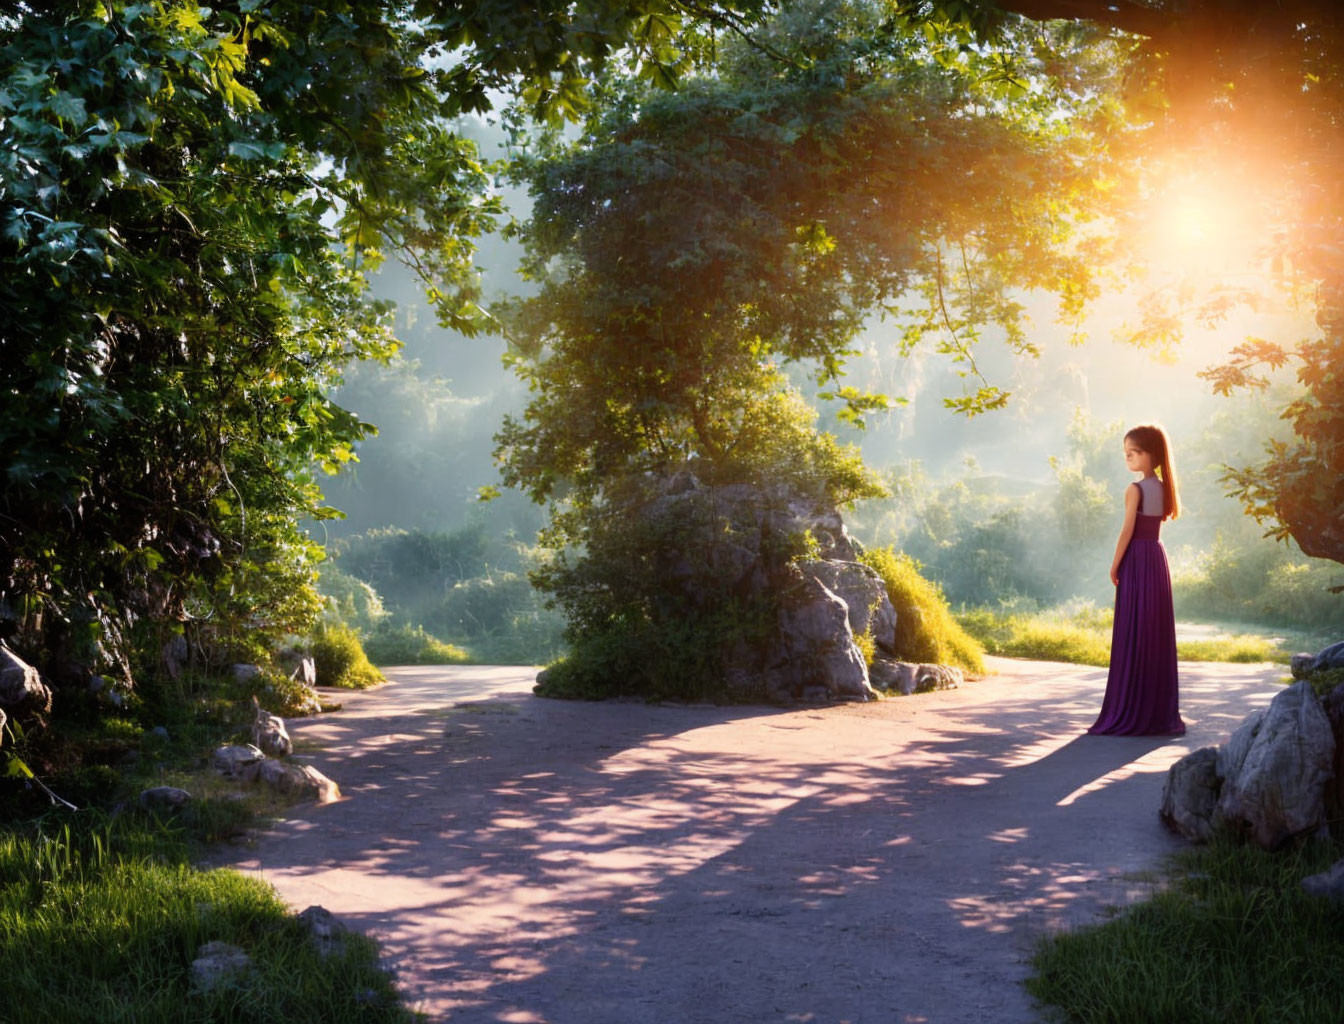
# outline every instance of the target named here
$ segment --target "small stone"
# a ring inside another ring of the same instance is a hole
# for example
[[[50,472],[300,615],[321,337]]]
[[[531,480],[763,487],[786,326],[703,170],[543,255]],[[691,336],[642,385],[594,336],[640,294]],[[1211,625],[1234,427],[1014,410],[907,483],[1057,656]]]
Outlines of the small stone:
[[[1311,673],[1315,656],[1308,653],[1299,653],[1291,656],[1290,669],[1293,679],[1303,679]]]
[[[232,666],[232,672],[235,682],[241,684],[246,684],[260,677],[262,673],[262,668],[254,664],[237,663]]]
[[[0,641],[0,705],[19,712],[32,711],[45,714],[51,710],[51,691],[42,681],[38,671],[14,654],[4,643]]]
[[[1188,839],[1201,842],[1211,840],[1216,830],[1216,812],[1220,783],[1217,772],[1218,750],[1211,745],[1192,752],[1173,764],[1169,770],[1162,796],[1160,816],[1167,825]]]
[[[251,960],[245,951],[238,947],[219,941],[212,941],[201,946],[191,966],[193,986],[199,990],[208,991],[234,978],[250,968]]]
[[[1304,878],[1301,883],[1302,890],[1310,895],[1327,899],[1336,903],[1344,904],[1344,859],[1341,859],[1324,872]]]
[[[169,786],[160,786],[147,789],[141,792],[139,800],[144,807],[155,810],[172,810],[180,808],[188,803],[193,799],[192,794],[183,789]]]
[[[343,945],[343,938],[349,930],[332,913],[319,905],[312,905],[296,916],[305,925],[320,953],[325,957],[340,952]]]
[[[264,760],[265,756],[261,750],[251,744],[223,746],[215,750],[213,757],[214,768],[228,777],[244,777],[250,767]]]
[[[254,721],[252,727],[252,735],[254,744],[269,756],[282,757],[292,754],[292,743],[283,719],[262,709],[254,695],[252,699],[254,707]]]
[[[251,780],[263,783],[282,793],[302,799],[311,799],[321,803],[329,803],[340,799],[341,795],[337,784],[310,765],[299,766],[286,764],[270,759],[263,759],[255,765],[255,770],[248,774]]]

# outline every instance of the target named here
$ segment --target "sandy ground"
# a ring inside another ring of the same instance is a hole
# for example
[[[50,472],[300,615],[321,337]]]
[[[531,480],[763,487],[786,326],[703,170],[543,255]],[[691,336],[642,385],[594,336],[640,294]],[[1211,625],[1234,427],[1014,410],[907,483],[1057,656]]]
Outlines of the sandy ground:
[[[991,659],[994,675],[952,691],[821,709],[727,708],[560,702],[531,696],[532,668],[392,668],[388,685],[343,699],[345,710],[289,726],[301,753],[339,782],[346,799],[327,806],[299,806],[249,846],[224,851],[213,860],[265,877],[297,910],[316,902],[380,939],[410,1004],[437,1021],[569,1024],[718,1024],[722,1022],[1018,1022],[1044,1019],[1022,987],[1033,945],[1043,933],[1103,917],[1108,908],[1147,896],[1156,864],[1182,844],[1159,824],[1157,809],[1166,768],[1190,749],[1224,740],[1246,712],[1269,701],[1284,670],[1272,665],[1181,665],[1182,710],[1190,732],[1178,740],[1081,736],[1100,704],[1105,672],[1078,666]]]

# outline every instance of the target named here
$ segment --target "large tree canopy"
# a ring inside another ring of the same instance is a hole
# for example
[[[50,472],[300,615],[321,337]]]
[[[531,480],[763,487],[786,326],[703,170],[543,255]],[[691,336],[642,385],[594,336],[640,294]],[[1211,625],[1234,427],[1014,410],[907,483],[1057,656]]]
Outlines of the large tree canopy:
[[[1075,86],[1103,77],[1113,57],[1095,32],[1063,31],[1042,52],[1071,52],[1079,66],[1058,77],[1039,64],[1024,79],[1006,75],[996,52],[936,52],[923,37],[892,30],[880,5],[824,1],[793,4],[754,35],[767,54],[746,46],[727,48],[712,74],[689,80],[673,95],[613,85],[606,108],[581,135],[522,165],[537,204],[525,231],[528,274],[540,282],[539,294],[499,310],[533,397],[521,419],[508,421],[498,440],[504,478],[551,505],[556,562],[536,577],[583,627],[570,636],[579,645],[602,619],[596,594],[625,633],[639,632],[629,608],[662,606],[630,580],[630,541],[618,528],[639,489],[688,465],[702,481],[779,483],[841,503],[875,491],[855,452],[820,432],[787,373],[808,371],[854,423],[887,400],[844,385],[845,364],[865,320],[885,310],[899,318],[906,351],[925,336],[959,366],[969,386],[947,404],[972,414],[1000,407],[1008,396],[978,375],[977,336],[994,327],[1015,352],[1034,352],[1017,290],[1037,288],[1058,293],[1064,316],[1074,316],[1094,290],[1092,245],[1072,229],[1110,199],[1096,168],[1096,134],[1069,130],[1071,120],[1106,119],[1095,92]]]
[[[6,620],[77,640],[86,670],[94,647],[134,620],[295,628],[312,613],[308,566],[316,553],[297,526],[301,517],[327,515],[313,474],[352,459],[352,444],[370,429],[332,403],[327,393],[350,359],[385,358],[396,348],[382,308],[365,300],[365,273],[390,251],[422,273],[444,323],[470,333],[482,325],[470,244],[499,211],[477,151],[453,126],[458,115],[487,110],[503,89],[538,117],[565,117],[580,105],[588,79],[614,56],[645,78],[670,82],[719,32],[740,33],[759,5],[686,5],[673,2],[465,3],[353,0],[319,6],[290,0],[236,0],[204,7],[175,0],[0,4],[0,416],[0,599]]]

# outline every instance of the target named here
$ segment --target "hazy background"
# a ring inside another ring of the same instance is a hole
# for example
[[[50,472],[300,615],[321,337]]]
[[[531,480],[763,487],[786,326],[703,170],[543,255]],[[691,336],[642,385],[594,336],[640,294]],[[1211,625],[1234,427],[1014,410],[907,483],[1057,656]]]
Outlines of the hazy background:
[[[1287,429],[1276,417],[1293,382],[1286,373],[1267,394],[1216,397],[1196,375],[1250,334],[1291,343],[1312,335],[1311,310],[1284,308],[1239,313],[1213,328],[1192,328],[1173,352],[1144,351],[1117,339],[1136,321],[1140,287],[1118,283],[1090,311],[1084,345],[1069,344],[1074,329],[1056,323],[1050,297],[1027,298],[1039,358],[1015,357],[988,334],[976,355],[988,379],[1013,393],[1008,408],[968,420],[942,406],[966,384],[945,357],[922,351],[904,359],[897,351],[898,325],[876,317],[869,323],[847,381],[906,400],[860,432],[841,424],[823,407],[822,424],[860,445],[869,464],[887,476],[895,495],[853,510],[851,531],[867,545],[894,544],[916,556],[954,604],[1044,607],[1075,599],[1110,604],[1108,573],[1127,480],[1120,447],[1125,427],[1159,421],[1171,436],[1185,507],[1182,518],[1163,527],[1182,617],[1323,629],[1344,624],[1344,600],[1324,592],[1344,577],[1336,564],[1306,559],[1291,545],[1266,541],[1218,480],[1224,465],[1258,460],[1268,435]],[[324,574],[325,589],[349,593],[347,574],[375,589],[384,620],[408,623],[469,645],[484,659],[541,661],[559,651],[559,622],[539,607],[523,578],[542,513],[511,491],[484,505],[476,499],[480,487],[499,483],[490,451],[503,415],[522,412],[526,392],[500,361],[506,347],[499,337],[465,338],[438,325],[411,272],[391,264],[375,279],[374,295],[396,301],[396,332],[406,346],[397,365],[353,367],[336,400],[379,427],[379,435],[360,444],[355,468],[325,482],[328,500],[348,517],[324,525],[335,558]],[[481,241],[479,258],[487,300],[528,290],[516,273],[520,247],[493,235]],[[1149,283],[1189,273],[1228,253],[1167,242]],[[468,129],[489,153],[498,133],[476,122]],[[527,196],[505,190],[505,200],[519,219],[528,215]]]

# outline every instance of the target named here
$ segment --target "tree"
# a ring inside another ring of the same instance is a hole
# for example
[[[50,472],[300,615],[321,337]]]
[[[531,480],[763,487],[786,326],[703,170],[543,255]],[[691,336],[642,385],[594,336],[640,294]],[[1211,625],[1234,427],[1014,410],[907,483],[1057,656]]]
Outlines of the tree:
[[[1344,245],[1344,160],[1336,143],[1338,113],[1344,92],[1344,11],[1332,0],[1201,0],[1142,4],[1129,0],[916,0],[897,5],[907,24],[927,25],[933,32],[972,32],[983,39],[996,39],[1021,16],[1034,20],[1079,19],[1132,34],[1127,115],[1140,130],[1114,152],[1115,162],[1130,180],[1163,153],[1181,153],[1206,165],[1236,169],[1249,186],[1243,201],[1260,207],[1266,230],[1264,260],[1316,304],[1321,337],[1293,345],[1253,338],[1234,349],[1225,365],[1212,367],[1204,374],[1218,393],[1268,384],[1260,369],[1295,364],[1302,393],[1281,410],[1296,435],[1291,441],[1270,441],[1263,463],[1229,470],[1228,479],[1246,509],[1279,537],[1291,536],[1308,555],[1344,562]],[[1224,292],[1192,312],[1214,319],[1226,311],[1230,297]]]
[[[814,428],[814,415],[787,381],[785,367],[807,368],[853,423],[887,401],[843,384],[849,345],[874,310],[907,316],[901,344],[910,348],[927,334],[962,368],[971,388],[947,404],[972,414],[1000,406],[1008,397],[979,377],[974,351],[977,335],[988,323],[1018,352],[1033,352],[1012,286],[1052,288],[1069,315],[1093,289],[1087,246],[1061,244],[1070,227],[1051,212],[1065,201],[1081,209],[1105,197],[1096,181],[1090,138],[1059,129],[1060,110],[1087,110],[1089,99],[1041,79],[1029,85],[993,76],[994,54],[940,62],[919,39],[883,30],[882,9],[866,3],[808,2],[791,5],[753,35],[757,45],[788,56],[787,63],[747,46],[725,47],[714,73],[686,81],[676,93],[654,93],[635,83],[610,83],[607,104],[572,144],[553,139],[548,150],[521,166],[535,198],[525,271],[541,285],[537,296],[500,307],[519,371],[534,395],[521,420],[506,421],[497,451],[506,481],[551,504],[555,565],[535,578],[566,607],[578,645],[608,617],[633,631],[639,584],[630,574],[637,527],[626,513],[648,482],[688,467],[709,483],[786,482],[798,492],[841,504],[877,490],[855,453]],[[1089,39],[1077,33],[1057,45],[1082,53]],[[640,543],[675,543],[675,538],[641,537]]]
[[[655,80],[670,80],[715,31],[742,31],[761,5],[685,5],[671,2],[467,3],[355,0],[320,7],[291,0],[236,0],[206,7],[176,1],[70,0],[52,5],[0,4],[0,389],[5,405],[0,424],[0,606],[31,648],[49,643],[48,670],[78,675],[109,659],[129,682],[127,627],[187,622],[229,644],[303,626],[312,616],[311,564],[320,555],[298,522],[336,514],[323,505],[315,474],[338,470],[370,428],[330,401],[329,391],[350,359],[388,359],[396,349],[383,308],[365,300],[365,273],[391,251],[421,274],[443,322],[469,334],[482,328],[470,243],[499,213],[486,166],[452,119],[490,109],[492,90],[508,90],[539,118],[573,116],[592,73],[614,58]]]

